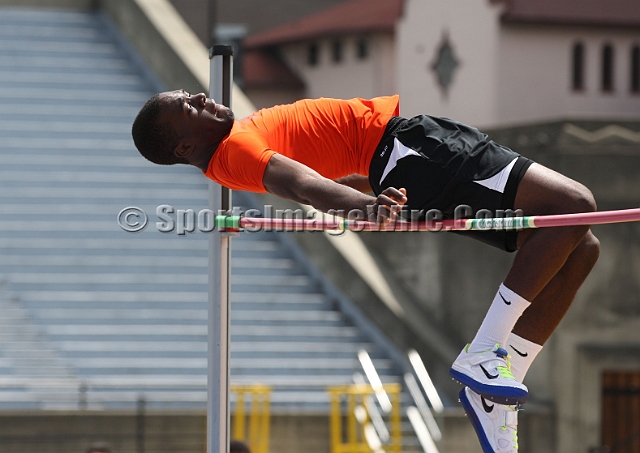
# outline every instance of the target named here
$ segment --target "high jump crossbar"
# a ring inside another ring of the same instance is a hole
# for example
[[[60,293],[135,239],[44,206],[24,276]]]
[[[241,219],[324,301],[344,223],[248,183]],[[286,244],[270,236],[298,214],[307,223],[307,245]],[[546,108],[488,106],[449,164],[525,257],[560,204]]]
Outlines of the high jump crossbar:
[[[491,218],[481,219],[461,219],[431,220],[420,222],[396,221],[383,225],[373,222],[354,220],[329,218],[321,217],[317,219],[286,219],[247,217],[222,215],[216,216],[215,222],[216,228],[222,231],[259,230],[303,231],[406,231],[454,231],[473,230],[477,231],[488,230],[516,230],[537,228],[608,224],[640,221],[640,207],[631,209],[570,214]]]

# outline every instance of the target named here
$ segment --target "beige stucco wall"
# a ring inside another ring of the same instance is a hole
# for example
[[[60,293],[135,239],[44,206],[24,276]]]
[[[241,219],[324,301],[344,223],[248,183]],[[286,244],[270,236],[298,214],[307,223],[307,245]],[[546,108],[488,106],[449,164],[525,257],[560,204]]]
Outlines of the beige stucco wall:
[[[640,29],[606,29],[579,27],[537,26],[511,25],[502,27],[500,35],[498,84],[500,88],[497,94],[497,123],[504,125],[569,117],[576,118],[611,118],[640,117],[640,95],[630,93],[630,59],[632,45],[640,45]],[[574,42],[584,42],[586,54],[585,82],[587,88],[582,92],[574,92],[571,86],[572,68],[572,51]],[[613,93],[603,93],[600,88],[602,67],[601,60],[602,46],[606,43],[612,44],[615,52],[614,68],[615,88]]]
[[[305,93],[303,88],[297,89],[262,88],[246,87],[243,90],[247,97],[254,106],[256,110],[282,104],[289,104],[306,97]]]
[[[396,71],[399,91],[401,95],[403,116],[411,116],[422,113],[448,117],[477,126],[492,125],[496,121],[497,78],[497,59],[499,32],[499,7],[486,1],[468,0],[407,0],[403,17],[397,27],[397,48],[398,55]],[[445,35],[447,34],[459,64],[448,94],[444,95],[431,68],[436,59],[438,50]]]
[[[629,93],[631,46],[640,44],[640,30],[632,28],[575,27],[564,25],[545,26],[503,23],[499,18],[502,6],[473,0],[454,0],[446,2],[418,0],[407,0],[405,13],[397,28],[397,73],[398,89],[402,97],[402,113],[406,116],[424,113],[450,117],[478,127],[492,127],[552,120],[569,117],[588,118],[640,118],[640,95]],[[437,82],[432,66],[436,59],[438,48],[447,34],[459,63],[447,96]],[[586,91],[577,93],[571,89],[571,54],[573,44],[579,40],[586,45]],[[602,93],[600,88],[602,45],[612,43],[615,50],[615,89],[613,93]]]
[[[328,97],[347,99],[355,97],[367,98],[396,93],[394,73],[395,50],[393,37],[392,33],[378,33],[365,36],[369,44],[369,56],[364,59],[358,59],[356,55],[356,41],[362,36],[347,36],[339,38],[343,44],[343,61],[334,63],[331,59],[331,39],[320,39],[316,41],[320,49],[319,56],[319,63],[314,66],[310,66],[307,61],[307,55],[309,42],[303,42],[282,46],[282,54],[286,62],[304,82],[307,88],[304,96],[309,98]]]

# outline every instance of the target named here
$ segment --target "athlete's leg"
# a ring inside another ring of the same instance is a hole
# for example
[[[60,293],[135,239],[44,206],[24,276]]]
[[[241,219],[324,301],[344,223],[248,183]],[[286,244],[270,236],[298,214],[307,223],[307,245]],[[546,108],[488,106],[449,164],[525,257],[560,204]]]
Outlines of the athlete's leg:
[[[599,253],[599,242],[586,226],[523,230],[518,238],[519,251],[508,275],[491,305],[479,330],[469,347],[466,355],[462,355],[454,366],[468,375],[460,380],[482,394],[487,389],[476,384],[477,378],[471,379],[472,370],[465,370],[464,362],[480,360],[478,353],[492,349],[496,343],[507,348],[506,352],[511,353],[515,367],[519,371],[526,371],[538,352],[562,319],[573,300],[577,291],[595,264]],[[532,164],[518,185],[514,203],[515,208],[523,210],[525,215],[535,215],[595,211],[595,203],[591,194],[584,186],[540,165]],[[493,385],[506,386],[518,386],[507,378],[504,384],[495,379]],[[521,393],[507,388],[509,394]],[[484,381],[482,373],[476,376]],[[522,383],[523,373],[517,381]]]
[[[505,347],[511,355],[511,371],[515,379],[522,383],[528,370],[545,343],[566,313],[584,279],[594,265],[599,253],[599,243],[593,234],[589,231],[568,258],[564,265],[519,319],[507,340]]]
[[[515,334],[539,345],[543,345],[557,326],[568,309],[578,290],[595,264],[599,254],[599,242],[586,226],[576,226],[523,231],[519,235],[519,251],[503,284],[532,303],[524,312],[513,330]],[[525,215],[537,215],[595,211],[596,205],[590,191],[580,184],[543,166],[532,164],[519,184],[514,207],[524,210]]]
[[[530,306],[519,319],[512,332],[517,335],[539,345],[543,345],[558,325],[568,310],[578,290],[595,264],[599,255],[599,241],[589,230],[566,260],[563,266],[535,298]]]
[[[578,289],[595,263],[598,253],[598,242],[586,226],[533,230],[520,233],[519,242],[520,249],[505,282],[500,288],[476,336],[469,346],[463,350],[452,366],[451,374],[462,383],[488,398],[508,404],[526,401],[528,394],[526,387],[514,379],[508,367],[507,351],[495,345],[506,347],[506,341],[514,335],[522,338],[520,344],[532,344],[528,356],[531,360],[563,317]],[[525,215],[536,215],[595,211],[595,203],[591,194],[584,186],[540,165],[533,164],[528,169],[517,187],[514,208],[523,210]],[[522,322],[517,322],[520,317],[527,315]],[[523,366],[529,367],[525,359]]]
[[[599,253],[599,242],[586,227],[564,227],[548,229],[527,230],[519,234],[518,243],[520,249],[504,285],[517,294],[528,298],[533,301],[518,320],[507,340],[508,352],[512,353],[511,370],[516,381],[521,383],[533,360],[566,313],[578,290],[595,264]],[[534,215],[590,211],[595,209],[595,202],[587,189],[571,180],[543,167],[533,164],[521,180],[516,196],[515,207],[524,210],[525,215]],[[484,451],[498,453],[517,452],[517,407],[493,404],[466,387],[460,393],[460,400],[475,429]],[[488,315],[487,327],[491,327],[494,317]]]

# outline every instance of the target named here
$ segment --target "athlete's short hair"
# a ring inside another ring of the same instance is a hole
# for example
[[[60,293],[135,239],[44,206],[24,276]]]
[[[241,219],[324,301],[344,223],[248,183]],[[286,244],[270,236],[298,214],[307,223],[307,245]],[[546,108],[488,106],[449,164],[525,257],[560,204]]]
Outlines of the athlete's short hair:
[[[231,440],[230,443],[230,453],[250,453],[250,451],[248,445],[241,441],[237,440]]]
[[[112,453],[112,452],[111,448],[105,443],[100,442],[92,444],[88,449],[87,449],[85,453]]]
[[[186,161],[177,157],[173,152],[179,142],[180,138],[172,126],[169,121],[162,121],[161,114],[163,113],[161,100],[158,93],[150,98],[140,110],[132,125],[132,134],[135,146],[145,158],[154,163],[162,165],[171,165],[179,163],[187,163]]]

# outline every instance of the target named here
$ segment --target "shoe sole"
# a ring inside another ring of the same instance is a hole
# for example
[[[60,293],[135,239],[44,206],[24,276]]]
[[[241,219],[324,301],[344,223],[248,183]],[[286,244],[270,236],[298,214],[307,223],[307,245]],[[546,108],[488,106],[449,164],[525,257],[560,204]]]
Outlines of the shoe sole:
[[[466,395],[464,387],[459,394],[459,398],[460,402],[476,433],[482,449],[484,453],[495,453],[495,450],[491,446],[485,433],[481,423],[474,409]]]
[[[479,394],[485,398],[499,404],[510,405],[524,404],[528,398],[528,392],[524,390],[512,387],[487,385],[477,381],[465,374],[450,368],[450,375],[458,382],[462,385],[469,387],[473,391]]]

